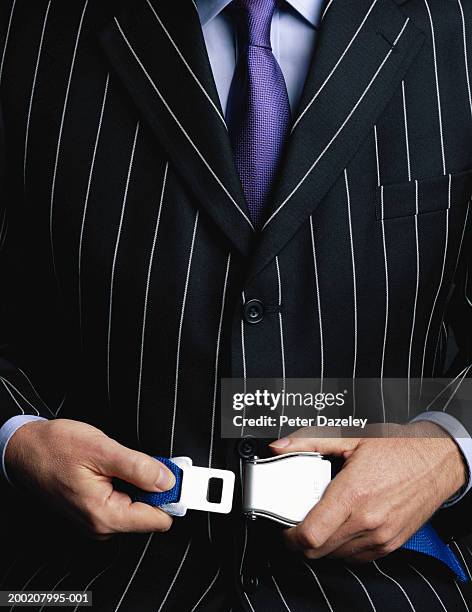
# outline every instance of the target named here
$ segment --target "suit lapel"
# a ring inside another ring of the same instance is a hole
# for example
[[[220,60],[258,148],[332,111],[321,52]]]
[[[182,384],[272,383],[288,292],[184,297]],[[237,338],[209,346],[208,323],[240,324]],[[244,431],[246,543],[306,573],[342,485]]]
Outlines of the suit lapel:
[[[207,55],[197,11],[192,1],[140,0],[133,8],[115,17],[101,34],[101,42],[115,70],[177,169],[213,220],[237,249],[244,255],[248,255],[254,234],[234,162],[230,142]]]
[[[322,23],[312,64],[288,146],[284,165],[274,195],[274,205],[263,230],[253,256],[249,278],[264,268],[314,212],[373,127],[378,117],[399,84],[410,63],[423,44],[424,36],[391,0],[335,0],[330,6]]]

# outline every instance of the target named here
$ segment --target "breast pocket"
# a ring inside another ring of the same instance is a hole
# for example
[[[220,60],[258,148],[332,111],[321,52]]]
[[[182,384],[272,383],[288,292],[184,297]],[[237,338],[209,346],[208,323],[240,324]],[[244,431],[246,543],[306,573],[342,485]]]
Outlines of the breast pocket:
[[[434,178],[380,186],[377,190],[376,197],[376,218],[382,220],[403,217],[417,214],[421,215],[445,210],[449,208],[466,205],[472,197],[472,168],[459,173],[450,174]]]

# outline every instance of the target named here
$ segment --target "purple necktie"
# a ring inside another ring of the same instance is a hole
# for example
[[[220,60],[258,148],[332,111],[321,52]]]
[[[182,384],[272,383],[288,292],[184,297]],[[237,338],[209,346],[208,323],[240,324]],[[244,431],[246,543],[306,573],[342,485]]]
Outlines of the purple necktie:
[[[291,121],[289,100],[283,75],[271,49],[270,35],[272,19],[278,0],[232,0],[231,11],[235,16],[238,32],[239,58],[229,95],[227,113],[227,121],[237,169],[240,177],[251,217],[256,228],[260,228],[264,219],[272,187],[278,170],[289,131]]]

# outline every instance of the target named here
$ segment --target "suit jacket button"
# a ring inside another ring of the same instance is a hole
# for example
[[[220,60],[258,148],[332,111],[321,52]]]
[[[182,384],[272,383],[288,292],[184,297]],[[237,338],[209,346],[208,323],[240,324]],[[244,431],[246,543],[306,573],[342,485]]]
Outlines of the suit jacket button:
[[[256,324],[260,323],[263,319],[264,315],[264,307],[261,301],[256,299],[252,299],[244,304],[243,313],[244,319],[247,323],[252,324]]]
[[[245,437],[239,441],[238,446],[238,450],[239,456],[243,459],[250,459],[258,454],[258,444],[256,439],[249,437]]]

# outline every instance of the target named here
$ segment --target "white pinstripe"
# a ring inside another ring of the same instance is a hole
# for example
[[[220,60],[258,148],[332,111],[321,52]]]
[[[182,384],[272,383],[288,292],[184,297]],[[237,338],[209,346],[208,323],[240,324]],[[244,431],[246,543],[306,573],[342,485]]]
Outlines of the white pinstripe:
[[[25,414],[24,410],[12,393],[6,383],[4,378],[0,376],[0,380],[10,396],[13,400],[14,402],[20,410],[23,415]]]
[[[244,540],[242,553],[240,565],[240,576],[242,575],[246,552],[247,546],[247,534],[248,536],[247,522],[245,522],[244,527],[245,527],[244,532]],[[242,460],[240,460],[240,481],[241,483],[243,478],[242,473]]]
[[[123,198],[119,223],[112,264],[110,286],[110,295],[109,308],[108,325],[107,348],[107,383],[108,399],[111,404],[111,391],[110,370],[111,348],[112,317],[113,305],[113,297],[116,265],[125,211],[128,198],[128,193],[130,180],[133,166],[137,140],[140,126],[139,120],[136,126],[126,181],[125,189]]]
[[[201,82],[196,75],[178,47],[171,35],[167,29],[149,0],[146,0],[149,7],[153,13],[160,26],[176,51],[179,57],[196,83],[215,111],[218,117],[226,128],[226,123],[224,118],[217,106],[213,101]]]
[[[174,438],[178,396],[180,367],[180,355],[182,335],[183,324],[185,312],[189,281],[193,257],[194,248],[200,211],[198,210],[196,214],[190,249],[184,292],[182,303],[181,312],[178,335],[175,378],[174,397],[170,447],[169,456],[172,457],[173,453]]]
[[[382,236],[384,260],[385,272],[386,299],[385,302],[385,322],[383,344],[382,354],[381,371],[380,375],[381,381],[381,396],[382,402],[383,422],[386,422],[386,413],[384,391],[384,374],[385,358],[389,320],[389,278],[388,265],[386,241],[386,237],[384,215],[384,188],[382,185],[381,190],[381,220]]]
[[[63,406],[67,396],[67,392],[66,392],[63,397],[55,413],[54,414],[55,417],[57,417],[59,413]]]
[[[41,415],[40,414],[37,408],[23,395],[15,385],[8,380],[2,377],[1,379],[4,383],[8,384],[9,387],[12,387],[21,398],[36,412],[37,416]]]
[[[354,417],[356,413],[356,385],[357,365],[358,343],[358,316],[357,293],[357,284],[355,258],[351,209],[351,203],[349,183],[347,168],[344,172],[346,195],[348,219],[351,255],[353,282],[354,328],[354,351],[352,380],[352,397],[353,407],[352,416]]]
[[[67,572],[60,580],[58,580],[52,588],[51,591],[54,592],[59,585],[69,576],[70,576],[71,572]],[[38,612],[42,612],[42,610],[46,607],[47,603],[46,603],[42,605]]]
[[[142,380],[144,354],[145,338],[147,318],[149,293],[151,281],[152,270],[157,240],[160,224],[161,215],[165,192],[167,181],[168,169],[169,165],[167,161],[165,166],[157,217],[148,267],[145,294],[143,314],[143,323],[141,337],[141,343],[139,369],[138,380],[137,405],[136,410],[136,434],[138,443],[140,446],[140,438],[139,423],[141,402]]]
[[[469,200],[467,207],[466,215],[463,230],[456,263],[454,275],[456,273],[459,263],[460,256],[462,251],[463,241],[467,227],[468,217],[469,217],[470,205],[471,201]],[[472,307],[472,303],[468,295],[468,281],[470,268],[468,264],[465,271],[464,290],[464,296],[466,304]]]
[[[425,411],[428,411],[433,404],[442,396],[449,387],[453,385],[454,382],[468,370],[471,366],[466,366],[463,370],[438,393],[428,405],[425,409]]]
[[[0,580],[0,587],[4,585],[6,579],[9,575],[11,571],[18,561],[20,556],[16,556],[18,557],[15,557],[11,564],[10,564]]]
[[[446,412],[449,405],[452,401],[458,390],[465,378],[468,373],[472,367],[472,363],[471,365],[469,365],[458,384],[457,385],[454,391],[448,399],[443,408],[443,412]]]
[[[51,4],[49,0],[45,13],[38,51],[33,80],[29,104],[27,117],[26,132],[25,137],[24,160],[23,168],[24,186],[26,183],[26,169],[28,146],[30,123],[33,102],[37,79],[38,72],[41,56],[45,32]]]
[[[376,612],[376,608],[365,586],[361,580],[350,568],[346,567],[346,569],[357,581],[360,585],[364,592],[372,608],[373,612]]]
[[[2,223],[0,229],[0,250],[3,246],[3,244],[5,240],[6,235],[7,215],[7,211],[6,206],[3,211],[2,219]]]
[[[470,612],[469,608],[464,597],[460,588],[456,580],[454,582],[457,589],[464,604],[464,606],[467,611],[468,612]]]
[[[279,586],[273,575],[271,575],[271,578],[274,584],[282,602],[287,612],[292,612],[284,596],[283,595]]]
[[[441,100],[439,84],[437,57],[435,34],[434,26],[428,0],[424,0],[425,5],[428,13],[430,23],[432,39],[434,68],[436,88],[438,109],[439,128],[440,134],[441,149],[443,169],[443,174],[446,175],[446,165],[444,141]]]
[[[114,612],[118,611],[137,573],[147,551],[154,535],[154,532],[149,535],[143,550],[138,560],[136,567],[135,567],[123,593],[120,598],[115,608]]]
[[[8,222],[6,219],[6,210],[5,212],[5,222],[0,231],[0,251],[2,250],[5,244],[8,230]]]
[[[312,568],[305,562],[304,563],[305,567],[306,566],[313,576],[316,582],[325,601],[330,611],[330,612],[334,612],[333,608],[318,578],[318,577]]]
[[[271,215],[262,228],[263,231],[268,225],[277,215],[298,190],[336,140],[352,117],[371,88],[380,72],[392,53],[395,47],[405,30],[409,22],[409,18],[407,18],[401,30],[395,40],[393,45],[378,68],[364,91],[346,118],[323,150],[288,196],[284,200]]]
[[[384,572],[379,566],[376,561],[373,561],[373,565],[375,566],[379,573],[392,582],[398,587],[406,599],[412,611],[415,612],[415,609],[408,595],[405,590],[400,584],[400,583],[391,576]]]
[[[377,185],[380,189],[381,184],[380,165],[379,153],[378,140],[377,126],[375,124],[374,127],[374,133],[375,147],[376,159],[377,181]]]
[[[333,0],[329,0],[329,1],[326,6],[322,14],[322,20],[324,19],[327,13],[333,2]]]
[[[108,92],[110,75],[108,74],[107,76],[98,125],[96,137],[93,151],[87,186],[81,225],[79,241],[78,258],[78,283],[79,305],[79,320],[80,338],[83,347],[82,318],[83,314],[82,309],[82,256],[84,232],[89,199],[95,163],[101,131],[104,113]]]
[[[383,421],[386,422],[386,415],[384,393],[384,365],[386,344],[388,327],[389,302],[388,267],[385,235],[384,212],[384,190],[381,184],[380,159],[379,155],[378,136],[377,125],[374,125],[374,134],[377,174],[377,184],[381,191],[381,223],[385,271],[386,285],[386,309],[384,333],[382,354],[381,373],[381,395],[382,405]]]
[[[448,252],[449,230],[449,214],[451,206],[451,193],[452,177],[449,173],[448,198],[448,206],[446,210],[446,220],[445,243],[440,280],[431,310],[426,333],[422,361],[421,374],[420,393],[421,393],[424,371],[425,362],[430,330],[433,317],[435,313],[436,307],[443,284]]]
[[[419,202],[419,185],[417,179],[415,182],[415,214],[414,218],[415,226],[416,261],[416,283],[414,304],[409,348],[408,369],[408,390],[407,411],[407,415],[410,416],[411,390],[410,382],[411,376],[411,371],[412,351],[415,331],[417,310],[417,305],[419,292],[420,276],[420,260],[419,239],[418,224]]]
[[[346,193],[348,217],[351,252],[351,256],[353,280],[353,290],[354,312],[354,352],[353,375],[353,379],[356,379],[358,341],[358,317],[357,294],[357,282],[356,273],[355,256],[353,234],[351,210],[351,203],[349,183],[347,169],[345,169],[344,173]]]
[[[245,341],[244,320],[245,319],[241,318],[241,340],[242,358],[243,374],[243,378],[244,394],[247,390],[247,369],[246,362]],[[243,413],[243,424],[241,427],[241,438],[244,434],[244,420],[246,413],[246,407],[244,404]],[[243,290],[242,295],[242,303],[244,307],[246,301],[245,294]]]
[[[62,138],[71,85],[76,59],[78,46],[81,33],[86,10],[88,5],[88,0],[85,0],[84,5],[79,23],[70,69],[63,106],[59,132],[55,160],[52,180],[50,204],[50,218],[49,222],[50,226],[50,232],[51,252],[52,262],[54,273],[57,279],[57,274],[54,249],[53,224],[53,220],[55,193],[58,166],[62,142]]]
[[[0,63],[0,83],[1,85],[3,75],[4,63],[9,40],[12,22],[16,4],[16,0],[13,0],[10,13],[9,18],[6,35]]]
[[[467,208],[462,233],[457,256],[456,263],[454,268],[454,272],[451,278],[455,278],[456,273],[458,268],[460,258],[462,251],[463,242],[465,234],[467,227],[470,205],[470,199],[467,206]],[[436,367],[437,357],[439,345],[441,338],[441,333],[440,333],[437,340],[436,345],[434,358],[433,365],[433,373]],[[443,315],[442,325],[444,329],[444,335],[445,337],[444,346],[447,346],[448,340],[448,334],[446,325],[444,321],[444,317]],[[466,268],[466,274],[464,288],[466,303],[467,301],[471,305],[467,297],[467,277],[468,271]],[[441,347],[443,346],[441,343]]]
[[[468,305],[472,307],[472,302],[468,295],[468,287],[469,283],[468,280],[469,276],[470,268],[471,267],[467,266],[465,278],[464,290],[464,294],[465,300]]]
[[[86,593],[95,582],[97,580],[110,569],[113,565],[116,559],[115,557],[112,562],[100,571],[95,577],[91,579],[87,585],[84,588],[82,592]],[[80,603],[74,608],[73,612],[77,612],[77,610],[83,605]]]
[[[157,612],[161,612],[172,590],[179,575],[187,557],[192,541],[191,539],[187,546],[183,556],[179,565],[172,581],[160,606],[159,607]]]
[[[283,319],[281,310],[282,306],[282,287],[279,260],[277,255],[275,259],[278,287],[278,301],[279,311],[278,315],[279,321],[279,331],[281,351],[282,380],[283,389],[285,392],[286,382],[286,374],[285,353],[284,334]],[[279,438],[281,434],[281,426],[279,423],[278,436]],[[284,406],[283,404],[281,416],[285,415],[284,414]]]
[[[20,590],[20,592],[23,592],[32,581],[39,573],[45,566],[45,564],[42,564],[33,574],[23,585]],[[9,608],[10,612],[15,608],[16,604],[14,604]]]
[[[461,15],[463,35],[464,56],[465,64],[465,69],[467,86],[469,102],[470,110],[472,117],[472,98],[470,78],[469,65],[467,51],[467,45],[466,28],[464,15],[463,8],[461,0],[457,0],[459,8]]]
[[[153,88],[158,95],[161,101],[181,131],[205,166],[218,184],[239,212],[249,225],[253,231],[256,231],[251,221],[231,195],[209,164],[184,128],[152,79],[134,50],[123,31],[116,17],[114,19],[121,35],[136,61],[144,73]]]
[[[315,277],[316,295],[318,314],[319,321],[320,339],[320,348],[321,354],[320,358],[321,362],[320,372],[321,384],[321,393],[324,377],[324,344],[323,331],[321,307],[321,303],[319,283],[317,260],[314,234],[313,221],[312,215],[310,217],[310,226],[312,247],[314,270]]]
[[[220,569],[219,568],[216,574],[202,595],[194,606],[190,611],[190,612],[194,612],[210,591],[213,586],[218,578],[220,573]]]
[[[249,606],[250,606],[251,612],[255,612],[254,608],[246,592],[244,592],[244,595],[247,601]]]
[[[231,262],[231,253],[228,253],[227,262],[224,281],[221,304],[221,308],[218,327],[216,348],[215,355],[214,385],[212,407],[211,430],[210,438],[209,459],[208,467],[212,467],[215,422],[216,410],[219,368],[219,360],[221,337],[225,306],[226,304],[226,294]],[[207,520],[211,520],[209,516]]]
[[[408,181],[412,181],[411,170],[410,151],[409,138],[408,121],[406,100],[405,83],[402,79],[402,87],[403,109],[404,119],[405,139],[406,153],[407,157],[408,177]]]
[[[462,559],[463,563],[466,568],[470,580],[472,580],[472,574],[466,561],[461,549],[460,548],[457,542],[453,541],[453,543],[455,547],[459,553]]]
[[[294,131],[302,119],[311,107],[325,87],[332,77],[358,36],[378,0],[374,0],[358,28],[350,41],[334,66],[319,89],[316,92],[305,108],[298,117],[294,123],[291,131]],[[332,0],[327,6],[322,16],[323,20],[331,4]]]
[[[53,413],[49,408],[47,404],[41,396],[35,387],[30,379],[24,371],[23,369],[17,366],[17,370],[22,374],[28,383],[31,387],[38,400],[45,406],[50,413],[52,415],[54,414]]]
[[[422,573],[413,566],[410,563],[409,565],[428,585],[438,600],[444,611],[445,612],[449,612],[446,608],[439,595],[430,582]]]

